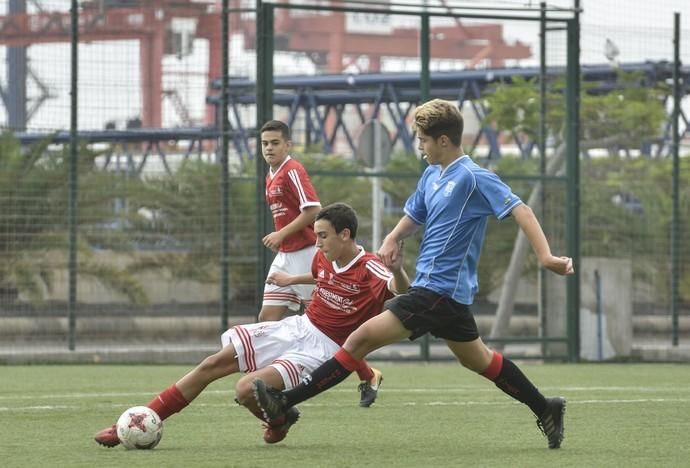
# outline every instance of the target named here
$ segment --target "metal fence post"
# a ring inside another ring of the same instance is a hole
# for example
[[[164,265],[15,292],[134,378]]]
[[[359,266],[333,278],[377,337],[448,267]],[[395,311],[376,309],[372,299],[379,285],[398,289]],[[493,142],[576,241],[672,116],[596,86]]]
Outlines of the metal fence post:
[[[672,335],[672,346],[678,346],[679,318],[678,314],[680,263],[680,213],[679,180],[680,167],[679,154],[679,145],[680,141],[679,126],[681,91],[680,76],[680,13],[675,12],[674,17],[674,36],[673,40],[674,50],[673,83],[672,152],[673,163],[672,184],[672,221],[671,244],[671,260],[672,264],[671,291]]]
[[[580,93],[579,0],[575,0],[575,17],[567,22],[567,56],[566,114],[567,118],[566,129],[567,155],[567,230],[566,235],[568,255],[572,257],[575,273],[567,279],[568,337],[568,354],[570,362],[579,360],[580,337],[579,326],[580,292],[580,175],[579,152],[579,107]]]
[[[274,5],[257,0],[256,6],[257,24],[257,75],[256,82],[257,130],[265,123],[273,118],[273,86],[274,80],[273,71],[274,35]],[[257,280],[257,303],[261,305],[263,294],[263,284],[270,267],[271,259],[270,253],[261,242],[266,233],[270,232],[273,221],[267,206],[263,201],[265,197],[265,175],[269,167],[261,155],[261,137],[257,134],[256,158],[256,168],[257,188],[256,195],[258,219],[257,227],[258,257]]]
[[[220,152],[221,182],[221,201],[220,205],[221,211],[221,243],[220,256],[221,278],[221,330],[227,330],[229,321],[229,291],[230,269],[229,236],[230,195],[229,164],[228,160],[229,154],[229,139],[228,135],[229,127],[228,115],[229,59],[229,20],[228,16],[229,0],[222,0],[221,39],[221,83],[220,128],[221,145]]]
[[[420,85],[420,99],[421,103],[428,101],[430,97],[430,71],[429,67],[430,57],[430,19],[428,14],[424,13],[421,17],[420,40],[420,60],[421,64]],[[430,338],[428,333],[422,337],[420,344],[420,352],[421,358],[425,361],[430,361]],[[424,171],[426,164],[423,160],[420,163],[420,173]]]
[[[78,43],[79,39],[78,22],[78,0],[71,0],[70,18],[71,22],[71,52],[70,65],[71,69],[70,86],[70,149],[69,172],[68,209],[68,235],[69,239],[68,268],[68,347],[72,352],[75,348],[76,340],[77,274],[77,222],[78,200],[78,142],[77,138],[78,112]]]

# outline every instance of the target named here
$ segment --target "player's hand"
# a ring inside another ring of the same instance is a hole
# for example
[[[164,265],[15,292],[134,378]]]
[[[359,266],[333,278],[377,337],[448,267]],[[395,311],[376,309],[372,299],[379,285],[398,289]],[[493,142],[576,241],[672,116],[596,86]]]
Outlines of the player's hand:
[[[574,274],[574,270],[573,265],[572,258],[564,256],[557,257],[555,256],[551,256],[543,262],[544,267],[560,275],[570,275]]]
[[[396,261],[399,261],[398,267],[399,269],[402,261],[400,245],[397,241],[389,236],[386,236],[377,253],[377,255],[381,260],[385,266],[392,269],[395,268]]]
[[[282,236],[277,232],[272,232],[264,237],[262,240],[263,244],[274,252],[278,252],[280,246],[282,242]]]
[[[391,271],[397,272],[401,270],[403,266],[403,262],[404,254],[403,256],[404,241],[399,241],[397,245],[398,245],[398,251],[395,259],[392,264],[388,266]]]
[[[272,273],[268,276],[266,280],[266,284],[278,286],[280,287],[289,286],[290,284],[291,275],[281,271],[277,271]]]

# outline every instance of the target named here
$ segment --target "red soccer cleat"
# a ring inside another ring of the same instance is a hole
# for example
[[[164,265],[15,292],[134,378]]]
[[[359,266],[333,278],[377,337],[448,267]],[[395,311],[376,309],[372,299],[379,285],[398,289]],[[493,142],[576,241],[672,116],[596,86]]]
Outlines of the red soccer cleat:
[[[264,441],[269,444],[273,444],[282,441],[286,437],[290,427],[296,423],[299,418],[300,414],[299,410],[295,407],[291,407],[286,412],[283,422],[279,422],[276,424],[264,424],[265,429],[264,432]]]
[[[114,447],[120,444],[120,441],[117,435],[117,429],[115,423],[113,425],[104,429],[100,431],[95,434],[94,438],[97,443],[101,445],[109,448]]]

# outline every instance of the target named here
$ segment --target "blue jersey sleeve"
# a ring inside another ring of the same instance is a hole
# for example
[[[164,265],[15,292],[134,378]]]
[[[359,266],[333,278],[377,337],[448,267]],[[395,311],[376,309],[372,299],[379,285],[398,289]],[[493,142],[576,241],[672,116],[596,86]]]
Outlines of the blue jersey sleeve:
[[[427,209],[425,199],[425,188],[428,177],[428,168],[423,174],[418,183],[416,190],[410,196],[406,202],[404,209],[405,214],[411,218],[416,224],[422,225],[426,223],[427,213]]]
[[[477,182],[477,189],[489,205],[494,214],[498,219],[502,219],[508,216],[511,212],[513,208],[522,203],[522,200],[512,192],[511,188],[507,185],[493,172],[486,170],[481,170],[475,174]]]

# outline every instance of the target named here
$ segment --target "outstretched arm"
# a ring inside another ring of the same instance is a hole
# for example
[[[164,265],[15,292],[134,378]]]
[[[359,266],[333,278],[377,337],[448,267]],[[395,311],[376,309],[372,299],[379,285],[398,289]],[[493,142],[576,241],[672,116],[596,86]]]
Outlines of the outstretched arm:
[[[385,237],[383,242],[377,253],[379,257],[386,266],[392,269],[396,261],[401,254],[402,250],[400,245],[401,241],[415,233],[419,229],[420,225],[416,223],[409,216],[404,215],[393,230]]]
[[[572,261],[570,257],[561,256],[557,257],[552,254],[546,237],[534,213],[530,207],[525,204],[522,204],[515,207],[512,211],[512,215],[528,239],[540,263],[546,268],[560,275],[570,275],[574,273]]]

